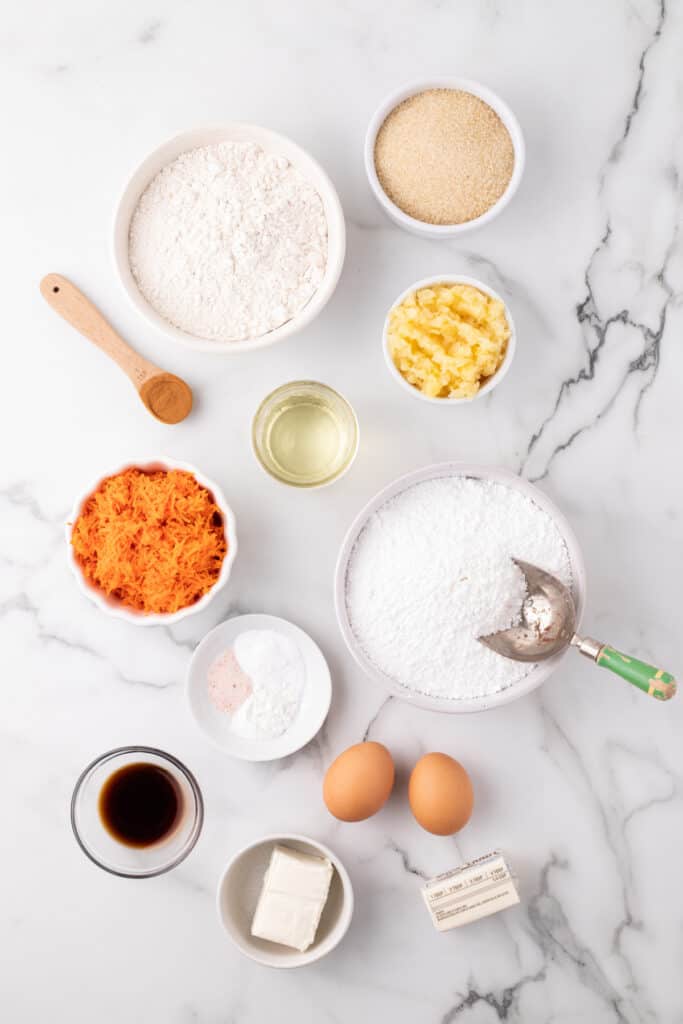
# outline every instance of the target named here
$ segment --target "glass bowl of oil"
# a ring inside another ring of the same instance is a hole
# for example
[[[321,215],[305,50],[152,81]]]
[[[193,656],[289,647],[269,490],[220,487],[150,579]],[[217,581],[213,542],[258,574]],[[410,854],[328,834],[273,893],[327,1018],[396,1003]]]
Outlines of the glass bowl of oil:
[[[282,385],[266,397],[257,410],[252,426],[252,441],[255,454],[262,467],[274,478],[289,485],[304,488],[322,487],[338,479],[348,471],[356,456],[359,440],[358,422],[352,407],[341,395],[327,385],[312,381],[299,381]]]

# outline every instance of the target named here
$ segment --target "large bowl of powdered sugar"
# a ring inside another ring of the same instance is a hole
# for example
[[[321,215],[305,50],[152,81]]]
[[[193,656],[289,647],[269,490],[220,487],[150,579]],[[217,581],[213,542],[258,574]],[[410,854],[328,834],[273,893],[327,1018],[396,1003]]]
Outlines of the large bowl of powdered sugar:
[[[114,260],[123,288],[136,309],[166,336],[197,351],[235,353],[272,344],[302,329],[318,315],[335,291],[345,256],[345,229],[342,208],[334,186],[320,165],[296,143],[266,128],[239,123],[181,133],[152,152],[132,174],[119,203],[114,222]]]
[[[532,665],[505,658],[478,642],[478,638],[517,623],[526,591],[524,577],[512,559],[520,558],[554,573],[572,590],[579,622],[585,600],[585,569],[578,542],[566,518],[540,490],[506,470],[458,463],[442,463],[406,475],[382,490],[361,512],[347,533],[337,562],[335,591],[336,611],[342,634],[353,657],[368,675],[398,697],[420,707],[452,713],[481,711],[507,703],[535,689],[558,667],[566,652]]]

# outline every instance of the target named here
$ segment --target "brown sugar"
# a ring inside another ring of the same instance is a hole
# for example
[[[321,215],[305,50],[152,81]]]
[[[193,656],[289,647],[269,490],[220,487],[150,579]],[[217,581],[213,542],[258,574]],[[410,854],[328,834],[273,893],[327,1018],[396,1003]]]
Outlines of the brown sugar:
[[[503,195],[510,181],[514,166],[514,148],[509,132],[496,112],[480,98],[466,91],[441,88],[427,90],[409,97],[392,110],[380,128],[375,142],[374,159],[379,181],[387,196],[406,214],[425,223],[440,225],[460,224],[481,216]]]

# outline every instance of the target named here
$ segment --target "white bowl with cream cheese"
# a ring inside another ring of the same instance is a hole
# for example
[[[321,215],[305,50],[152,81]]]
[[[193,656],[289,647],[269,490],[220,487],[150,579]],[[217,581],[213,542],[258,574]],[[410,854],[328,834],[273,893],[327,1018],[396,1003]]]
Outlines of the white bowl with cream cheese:
[[[353,915],[354,897],[350,877],[338,857],[325,845],[305,836],[294,834],[276,834],[263,837],[239,849],[226,866],[217,888],[217,908],[219,919],[235,946],[248,958],[265,966],[277,968],[296,968],[316,962],[331,952],[341,941],[348,930]],[[328,859],[335,868],[327,898],[313,942],[304,952],[251,935],[251,928],[266,872],[275,846],[281,846],[312,856]]]

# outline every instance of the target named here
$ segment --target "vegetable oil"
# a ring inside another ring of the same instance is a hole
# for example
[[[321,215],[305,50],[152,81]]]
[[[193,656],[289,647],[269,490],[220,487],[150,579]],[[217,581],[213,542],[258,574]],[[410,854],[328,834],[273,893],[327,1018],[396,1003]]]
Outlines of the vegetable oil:
[[[322,486],[338,478],[349,468],[356,454],[358,443],[358,428],[355,414],[346,400],[332,389],[320,383],[304,381],[287,384],[279,388],[265,399],[256,414],[253,427],[253,441],[255,453],[265,470],[278,479],[293,486],[310,487]]]

